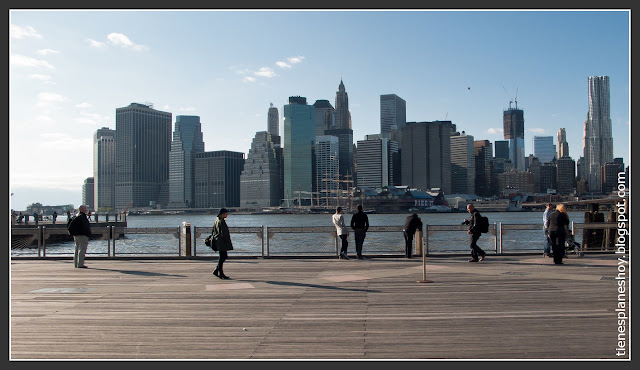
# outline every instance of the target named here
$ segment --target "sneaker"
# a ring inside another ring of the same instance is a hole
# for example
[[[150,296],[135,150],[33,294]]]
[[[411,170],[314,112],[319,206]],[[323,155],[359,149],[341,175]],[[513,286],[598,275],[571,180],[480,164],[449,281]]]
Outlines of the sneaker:
[[[468,262],[477,262],[480,260],[476,259],[472,259],[468,260]]]
[[[340,255],[340,259],[350,260],[349,259],[349,258],[345,252],[341,252]]]
[[[479,255],[479,261],[483,261],[485,257],[485,255],[481,255],[480,257]]]

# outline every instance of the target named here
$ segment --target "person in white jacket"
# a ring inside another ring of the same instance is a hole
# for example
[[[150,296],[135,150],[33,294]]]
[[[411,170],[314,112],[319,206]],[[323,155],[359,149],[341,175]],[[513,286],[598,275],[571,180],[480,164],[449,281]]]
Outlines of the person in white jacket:
[[[349,233],[347,228],[345,224],[344,218],[342,212],[342,207],[337,207],[336,212],[332,217],[333,224],[336,228],[337,234],[342,240],[342,245],[340,253],[339,258],[349,260],[347,253],[348,243],[348,237]]]

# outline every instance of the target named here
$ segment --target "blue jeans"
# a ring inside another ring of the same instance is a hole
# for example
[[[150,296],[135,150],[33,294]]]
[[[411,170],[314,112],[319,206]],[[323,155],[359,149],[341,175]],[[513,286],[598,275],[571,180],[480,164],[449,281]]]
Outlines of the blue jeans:
[[[544,228],[545,241],[544,254],[547,255],[551,254],[552,245],[551,242],[549,235],[548,228]]]

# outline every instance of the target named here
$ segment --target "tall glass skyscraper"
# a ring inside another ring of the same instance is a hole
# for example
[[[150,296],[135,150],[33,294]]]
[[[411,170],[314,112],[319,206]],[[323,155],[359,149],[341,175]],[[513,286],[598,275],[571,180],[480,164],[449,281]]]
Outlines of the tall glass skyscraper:
[[[171,144],[172,113],[155,110],[152,105],[132,103],[128,107],[116,108],[116,133],[115,137],[116,147],[115,206],[118,211],[130,206],[135,207],[148,207],[168,202],[169,155]]]
[[[169,155],[169,193],[170,207],[186,208],[193,207],[194,201],[194,167],[195,153],[204,152],[205,148],[201,127],[200,116],[192,116],[178,115],[176,119],[171,148]]]
[[[509,141],[509,158],[512,163],[513,169],[519,172],[525,171],[525,160],[524,137],[524,117],[523,110],[517,108],[517,100],[515,108],[508,107],[509,109],[503,111],[503,121],[504,139]]]
[[[509,141],[507,140],[496,140],[495,143],[495,158],[501,158],[507,160],[509,159]]]
[[[315,134],[317,136],[321,136],[325,135],[325,130],[335,129],[335,110],[328,100],[317,100],[313,105],[315,109],[315,125],[316,123]]]
[[[284,131],[283,135],[284,145],[284,193],[285,205],[292,205],[294,200],[305,198],[310,199],[313,188],[313,170],[314,164],[312,158],[312,149],[315,139],[315,110],[313,105],[308,105],[305,97],[294,96],[289,98],[289,104],[284,106]]]
[[[553,136],[534,136],[533,141],[534,150],[534,154],[539,160],[543,164],[552,162],[555,157],[556,152],[556,148],[553,142]]]
[[[393,131],[391,127],[395,125],[397,130],[401,130],[406,124],[406,101],[394,94],[386,94],[384,95],[380,95],[380,130],[381,134],[389,134]]]
[[[277,107],[273,107],[273,103],[270,103],[270,107],[268,111],[268,119],[267,130],[270,135],[273,142],[277,148],[281,146],[279,130],[279,113]]]
[[[590,76],[588,79],[588,85],[589,111],[584,126],[583,150],[585,177],[590,191],[601,191],[601,167],[607,163],[613,161],[613,153],[612,122],[610,116],[610,99],[609,76]]]
[[[195,191],[194,198],[195,208],[206,208],[239,207],[240,203],[241,181],[241,175],[244,165],[244,153],[223,150],[223,151],[200,152],[195,154]]]
[[[322,135],[315,138],[315,152],[316,180],[318,195],[318,204],[328,206],[330,203],[330,199],[336,197],[339,183],[334,180],[338,180],[339,162],[339,140],[336,136]]]
[[[93,140],[93,160],[94,194],[94,204],[91,205],[95,211],[102,211],[113,210],[115,206],[115,130],[104,127],[95,132]]]

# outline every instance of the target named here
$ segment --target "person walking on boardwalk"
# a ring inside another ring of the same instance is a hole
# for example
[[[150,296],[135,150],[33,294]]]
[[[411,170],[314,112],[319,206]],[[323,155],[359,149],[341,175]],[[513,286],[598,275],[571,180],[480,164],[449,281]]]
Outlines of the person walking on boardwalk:
[[[339,258],[341,259],[350,260],[347,254],[348,244],[348,237],[349,233],[344,221],[343,213],[342,207],[336,207],[336,213],[332,217],[333,224],[336,228],[337,235],[341,238],[342,244],[340,253]]]
[[[556,208],[549,216],[549,236],[551,241],[553,253],[553,259],[555,264],[563,264],[562,260],[564,253],[568,224],[569,226],[569,218],[564,204],[559,204]]]
[[[362,249],[364,240],[369,227],[369,223],[368,216],[363,212],[363,208],[361,204],[357,205],[358,212],[353,215],[351,219],[350,226],[354,230],[356,251],[358,260],[366,259],[362,254]]]
[[[232,243],[229,230],[225,220],[228,216],[229,212],[226,208],[221,208],[214,223],[212,233],[214,239],[219,253],[219,257],[217,266],[213,273],[213,274],[221,279],[229,279],[229,277],[223,273],[223,265],[228,256],[228,251],[233,249]]]
[[[413,239],[414,235],[417,230],[422,230],[423,225],[421,220],[416,213],[414,213],[407,217],[405,223],[403,230],[405,241],[405,258],[412,258]]]
[[[471,259],[467,262],[476,262],[481,261],[486,257],[486,252],[481,249],[477,244],[478,239],[481,235],[481,231],[478,226],[478,220],[481,215],[477,209],[475,209],[474,205],[470,203],[467,206],[467,210],[471,216],[469,220],[465,220],[465,224],[469,226],[467,233],[471,235],[470,237],[471,241],[470,245],[471,251]]]
[[[545,245],[544,249],[543,256],[551,257],[551,241],[549,237],[548,228],[549,226],[548,217],[551,212],[553,212],[553,205],[552,203],[548,203],[545,210],[543,214],[543,227],[545,238]]]
[[[56,222],[57,217],[57,213],[55,210],[52,216],[52,223],[55,224]]]
[[[75,242],[74,261],[74,268],[87,268],[84,262],[89,239],[91,232],[90,225],[86,215],[87,209],[86,205],[81,205],[78,210],[80,210],[78,214],[69,225],[69,232],[73,237]]]
[[[35,225],[38,225],[39,220],[38,215],[38,213],[34,211],[33,214],[34,219],[35,223]]]

